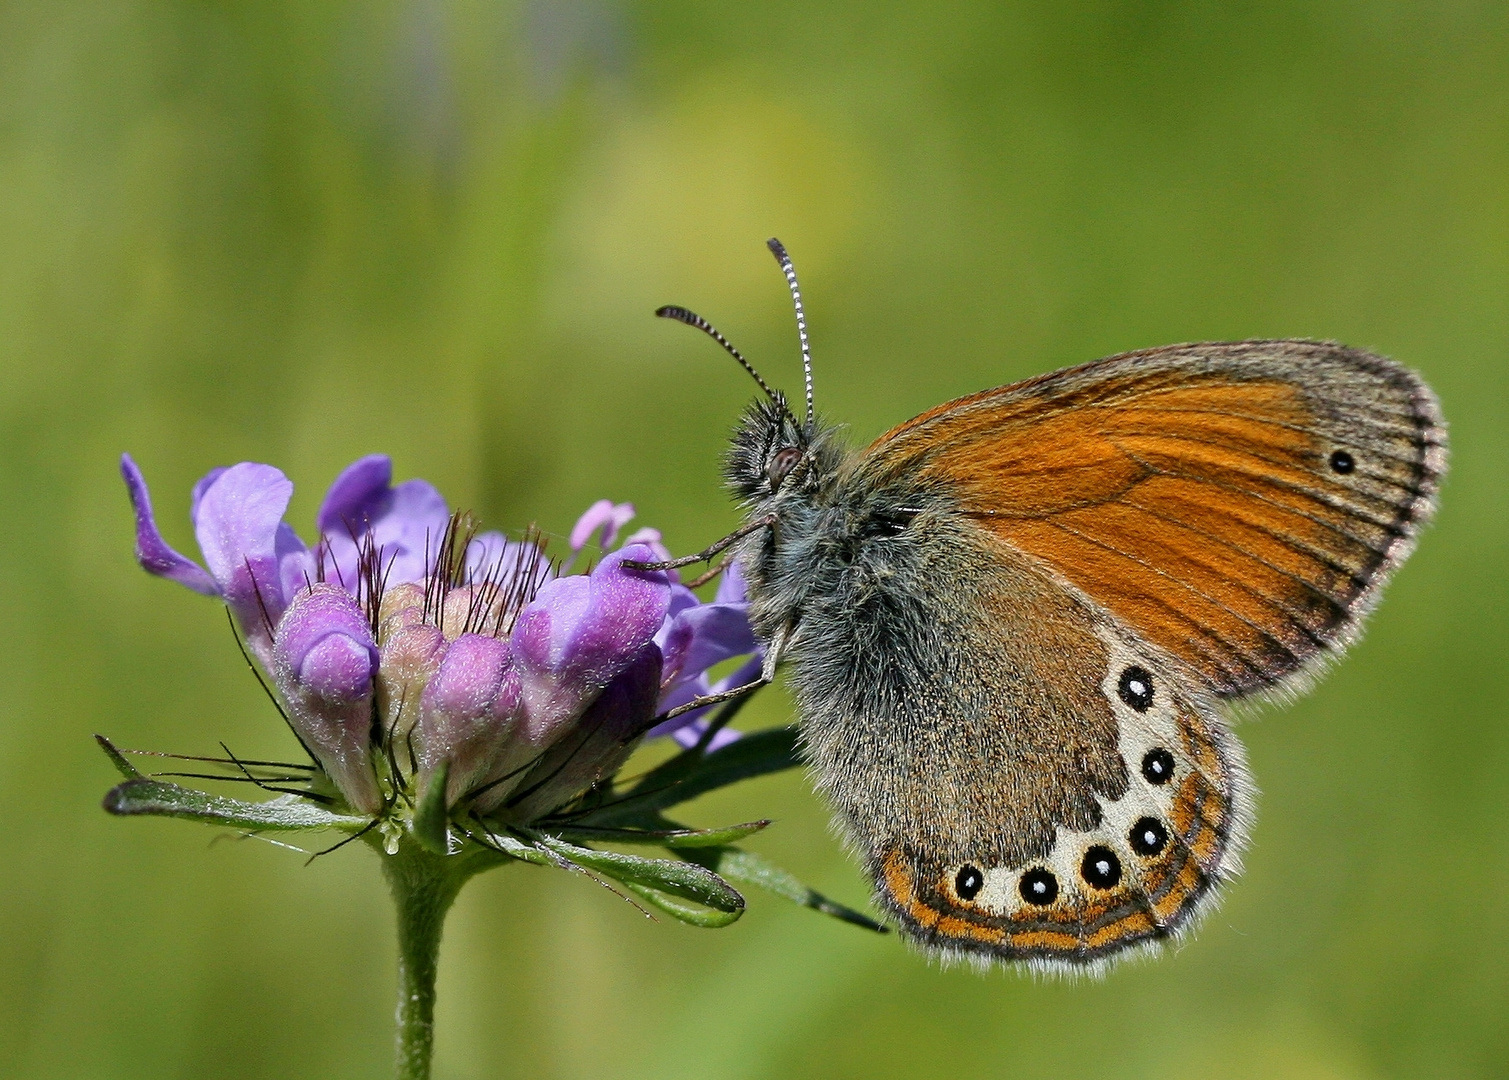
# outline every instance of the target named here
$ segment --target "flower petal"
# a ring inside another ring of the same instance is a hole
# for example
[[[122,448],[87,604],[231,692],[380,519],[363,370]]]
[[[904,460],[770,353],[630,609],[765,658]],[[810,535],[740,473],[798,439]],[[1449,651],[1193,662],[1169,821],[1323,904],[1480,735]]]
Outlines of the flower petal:
[[[728,675],[716,682],[710,682],[704,674],[676,683],[662,693],[657,709],[658,714],[683,706],[699,696],[715,694],[749,684],[760,676],[763,665],[762,656],[757,653]],[[681,742],[683,729],[694,728],[700,732],[705,726],[711,705],[681,715],[658,725],[647,734],[651,738],[674,734]],[[723,742],[732,741],[719,735]]]
[[[553,737],[559,726],[575,717],[601,690],[628,666],[662,626],[672,592],[664,573],[627,571],[620,564],[626,559],[644,559],[650,552],[638,544],[610,554],[587,576],[570,576],[547,583],[520,614],[511,638],[523,681],[525,709],[524,735],[541,747]]]
[[[725,660],[755,652],[759,648],[747,618],[747,605],[710,603],[687,608],[670,619],[664,633],[663,649],[666,653],[666,677],[680,680],[696,676]]]
[[[122,454],[120,467],[136,516],[136,556],[140,565],[151,574],[168,578],[205,595],[219,596],[220,590],[212,576],[196,563],[172,549],[162,537],[156,526],[147,485],[141,472],[129,454]]]
[[[359,544],[369,532],[373,546],[381,549],[381,562],[388,585],[422,580],[435,556],[449,520],[449,511],[440,492],[424,480],[411,480],[391,487],[392,461],[385,455],[369,455],[348,466],[331,485],[316,521],[325,545],[326,578],[354,592],[358,586]]]
[[[492,582],[499,597],[522,597],[524,601],[531,599],[543,584],[555,576],[554,568],[541,547],[532,541],[509,541],[501,532],[489,531],[476,535],[468,546],[464,559],[465,580],[473,583]]]
[[[392,471],[391,457],[374,453],[359,459],[344,469],[332,483],[317,515],[316,526],[320,533],[362,534],[384,504],[389,494]]]
[[[320,583],[295,595],[278,627],[270,664],[274,679],[288,708],[288,720],[351,806],[366,814],[376,813],[383,803],[372,761],[372,697],[379,656],[364,613],[352,595],[331,584]]]
[[[649,547],[652,553],[651,557],[652,561],[672,561],[672,555],[663,542],[660,530],[649,527],[645,527],[637,530],[624,541],[624,546],[635,544],[643,544]]]
[[[743,603],[747,601],[747,584],[737,559],[728,560],[720,577],[714,600],[717,604]]]
[[[254,650],[263,658],[271,639],[271,629],[281,617],[291,593],[285,592],[280,563],[303,550],[303,544],[282,522],[294,486],[276,467],[255,463],[241,463],[227,469],[202,490],[193,525],[208,567]]]
[[[463,634],[450,644],[436,674],[429,681],[422,694],[419,719],[415,727],[421,790],[425,790],[442,762],[449,762],[446,803],[449,807],[489,776],[509,747],[509,739],[516,724],[520,698],[520,679],[513,669],[507,642],[484,635]]]
[[[575,728],[558,740],[516,786],[516,792],[504,804],[504,815],[513,821],[530,822],[555,810],[604,777],[611,775],[626,761],[643,735],[644,727],[652,717],[661,673],[661,656],[657,647],[646,641],[586,709]]]
[[[615,504],[604,498],[595,503],[579,518],[570,535],[569,544],[573,552],[578,552],[588,544],[600,530],[599,546],[605,549],[611,546],[622,526],[634,517],[635,509],[632,503]]]
[[[710,720],[705,717],[700,717],[691,723],[676,730],[672,736],[679,745],[689,749],[697,744],[704,736]],[[742,737],[740,732],[732,728],[725,726],[717,731],[704,749],[704,753],[710,753],[723,748]]]

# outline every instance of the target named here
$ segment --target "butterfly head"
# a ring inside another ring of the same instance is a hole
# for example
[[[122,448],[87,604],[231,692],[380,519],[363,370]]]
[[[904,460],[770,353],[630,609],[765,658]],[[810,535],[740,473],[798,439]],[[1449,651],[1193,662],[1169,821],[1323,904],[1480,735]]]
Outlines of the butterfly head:
[[[830,428],[820,427],[816,421],[800,423],[789,409],[784,395],[778,392],[751,402],[733,435],[725,467],[725,477],[734,494],[746,505],[773,509],[792,498],[809,498],[832,477],[843,454]]]

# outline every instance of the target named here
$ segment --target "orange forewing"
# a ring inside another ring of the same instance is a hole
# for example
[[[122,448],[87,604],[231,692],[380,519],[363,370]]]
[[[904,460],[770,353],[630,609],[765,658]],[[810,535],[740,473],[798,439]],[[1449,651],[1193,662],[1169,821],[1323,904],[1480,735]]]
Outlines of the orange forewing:
[[[1267,686],[1295,671],[1338,636],[1428,509],[1435,478],[1429,457],[1437,443],[1433,401],[1359,366],[1357,397],[1348,397],[1348,357],[1375,358],[1313,343],[1252,343],[1316,351],[1321,378],[1287,355],[1267,364],[1225,345],[1233,358],[1180,362],[1187,346],[1124,357],[950,402],[893,430],[871,447],[871,466],[909,483],[949,490],[968,516],[1016,549],[1036,558],[1149,640],[1190,664],[1217,692],[1234,696]],[[1364,467],[1342,475],[1326,464],[1334,447],[1356,445]]]

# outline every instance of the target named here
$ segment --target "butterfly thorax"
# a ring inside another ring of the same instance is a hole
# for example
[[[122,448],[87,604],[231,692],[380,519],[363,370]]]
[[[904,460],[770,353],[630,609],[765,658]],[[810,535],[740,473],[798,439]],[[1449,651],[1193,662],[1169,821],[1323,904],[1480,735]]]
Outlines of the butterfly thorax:
[[[750,592],[751,622],[768,647],[774,641],[782,651],[796,646],[803,614],[811,611],[812,597],[852,597],[869,594],[891,570],[881,544],[912,526],[919,513],[939,502],[914,491],[854,483],[856,456],[843,440],[839,427],[815,421],[797,425],[780,400],[754,402],[733,438],[726,466],[728,484],[747,509],[749,522],[768,521],[770,526],[752,534],[738,552]]]

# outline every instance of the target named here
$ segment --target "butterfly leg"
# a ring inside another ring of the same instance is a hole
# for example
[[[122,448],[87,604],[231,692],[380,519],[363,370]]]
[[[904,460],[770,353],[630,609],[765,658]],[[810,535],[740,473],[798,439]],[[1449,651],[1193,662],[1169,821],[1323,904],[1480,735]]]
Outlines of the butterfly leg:
[[[636,571],[662,571],[680,568],[701,562],[706,562],[738,541],[759,530],[773,525],[776,518],[772,515],[768,515],[748,523],[696,554],[668,561],[653,561],[624,560],[619,564],[626,569]]]
[[[692,580],[685,583],[687,587],[694,590],[711,581],[723,573],[729,565],[729,559],[725,559]]]
[[[744,696],[768,684],[772,680],[763,674],[750,682],[723,692],[697,697],[654,718],[657,724],[676,718],[689,712]]]

